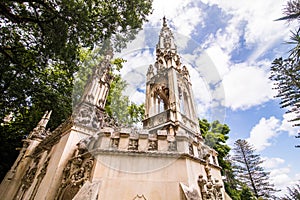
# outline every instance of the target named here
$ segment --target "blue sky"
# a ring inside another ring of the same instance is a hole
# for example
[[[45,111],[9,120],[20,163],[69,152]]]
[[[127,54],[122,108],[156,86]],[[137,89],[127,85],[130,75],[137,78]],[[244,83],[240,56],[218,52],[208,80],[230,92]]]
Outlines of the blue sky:
[[[292,184],[300,179],[300,159],[298,159],[300,149],[294,147],[300,140],[295,139],[296,130],[286,121],[293,116],[285,114],[284,110],[279,108],[279,100],[272,97],[277,93],[272,89],[273,84],[269,79],[269,69],[274,58],[286,54],[290,47],[283,43],[288,40],[290,31],[296,25],[274,20],[282,16],[282,10],[286,2],[282,0],[255,0],[251,1],[243,0],[228,0],[224,1],[216,0],[179,0],[175,1],[167,0],[153,0],[154,10],[147,23],[134,41],[130,43],[126,49],[117,55],[128,60],[121,72],[122,75],[129,84],[126,93],[133,102],[140,103],[144,101],[145,80],[146,68],[155,61],[154,51],[162,21],[161,17],[166,16],[168,25],[173,31],[180,56],[189,69],[198,111],[198,117],[213,120],[217,119],[224,123],[228,124],[231,130],[229,144],[231,145],[239,138],[246,139],[255,147],[262,158],[266,160],[263,166],[270,172],[271,179],[278,189],[283,189]]]

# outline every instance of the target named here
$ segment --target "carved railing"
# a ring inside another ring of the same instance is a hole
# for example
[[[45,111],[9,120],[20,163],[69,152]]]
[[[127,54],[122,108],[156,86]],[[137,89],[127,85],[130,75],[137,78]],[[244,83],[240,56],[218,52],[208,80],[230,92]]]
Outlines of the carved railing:
[[[160,113],[159,113],[156,115],[152,116],[149,118],[144,120],[143,122],[144,128],[148,129],[153,127],[158,126],[167,122],[170,120],[170,109],[164,111]]]

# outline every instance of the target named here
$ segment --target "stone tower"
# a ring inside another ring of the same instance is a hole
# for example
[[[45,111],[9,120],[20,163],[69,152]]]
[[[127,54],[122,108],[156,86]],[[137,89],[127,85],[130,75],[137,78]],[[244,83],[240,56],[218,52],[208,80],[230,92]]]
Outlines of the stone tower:
[[[174,37],[164,18],[156,49],[156,60],[153,65],[150,65],[147,73],[145,111],[145,118],[143,122],[143,129],[127,127],[117,124],[115,120],[106,115],[104,111],[104,106],[112,78],[110,74],[110,54],[101,62],[87,86],[81,101],[77,106],[72,117],[51,133],[44,128],[51,114],[47,113],[37,127],[24,143],[24,146],[15,164],[0,185],[0,199],[32,199],[79,200],[83,199],[100,200],[120,199],[175,200],[214,200],[229,199],[224,190],[220,169],[217,160],[217,153],[203,143],[196,115],[195,105],[189,73],[186,67],[181,63],[174,40]]]
[[[201,140],[199,125],[196,115],[196,110],[189,73],[186,66],[181,64],[180,57],[177,53],[177,48],[174,42],[174,37],[164,18],[163,19],[163,26],[160,33],[158,43],[156,47],[156,60],[154,64],[149,66],[147,74],[145,109],[145,119],[143,122],[144,128],[149,130],[150,133],[164,130],[170,138],[174,138],[174,136],[185,135],[189,135],[189,137]]]

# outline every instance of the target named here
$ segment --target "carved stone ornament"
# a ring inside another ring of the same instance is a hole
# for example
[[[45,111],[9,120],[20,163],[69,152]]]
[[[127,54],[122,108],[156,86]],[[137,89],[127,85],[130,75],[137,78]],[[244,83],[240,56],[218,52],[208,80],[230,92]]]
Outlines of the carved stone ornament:
[[[189,143],[189,153],[190,155],[194,155],[193,144],[191,143]]]
[[[98,199],[98,195],[99,189],[101,186],[101,181],[97,181],[93,182],[87,181],[81,188],[77,194],[76,194],[72,200],[96,200]]]
[[[27,190],[31,185],[36,174],[38,168],[36,167],[38,166],[33,166],[35,167],[30,168],[26,171],[25,175],[22,179],[21,181],[22,183],[22,188],[20,189],[24,190]]]
[[[35,198],[35,196],[40,185],[46,173],[48,165],[50,160],[50,156],[48,156],[43,165],[42,168],[39,173],[37,177],[37,183],[35,185],[32,193],[29,200],[34,200]]]
[[[92,168],[93,168],[94,159],[90,153],[88,153],[84,146],[86,145],[83,141],[82,144],[77,144],[77,148],[74,153],[74,157],[71,158],[68,162],[66,166],[63,171],[63,175],[61,185],[55,198],[57,200],[69,200],[73,199],[73,198],[82,186],[90,177]]]
[[[156,151],[158,149],[158,145],[157,140],[148,140],[148,150],[151,151]]]
[[[177,143],[174,139],[173,141],[168,141],[168,151],[177,151]]]
[[[99,68],[98,69],[97,73],[100,77],[100,81],[103,83],[105,83],[110,84],[110,83],[113,78],[113,77],[110,72],[111,68],[110,60],[106,59],[104,59],[100,64]]]
[[[205,156],[206,165],[205,163],[205,170],[207,178],[207,180],[202,176],[204,175],[199,175],[198,180],[198,184],[201,194],[203,200],[223,200],[223,197],[221,189],[223,187],[221,183],[217,179],[213,180],[212,180],[210,171],[211,171],[209,164],[209,160],[210,156],[211,155],[207,154]]]
[[[128,150],[138,150],[138,139],[130,138],[129,139]]]
[[[191,188],[187,186],[182,183],[180,183],[180,185],[186,200],[201,200],[201,199],[198,192],[195,188]]]
[[[37,158],[36,156],[32,163],[27,169],[24,175],[21,180],[21,183],[17,191],[17,192],[14,197],[15,200],[23,199],[23,197],[26,192],[31,186],[35,179],[38,168],[38,164],[40,160],[40,159],[39,155]]]
[[[74,122],[79,125],[89,128],[93,128],[96,129],[100,127],[99,113],[98,115],[97,110],[94,105],[92,105],[85,103],[83,103],[78,106],[79,110],[78,109],[75,113]]]
[[[132,199],[135,200],[147,200],[143,194],[142,195],[138,195],[138,194]]]
[[[147,72],[147,75],[153,75],[154,74],[154,70],[153,65],[150,64]]]
[[[50,118],[52,111],[48,112],[47,110],[44,115],[37,125],[30,134],[29,133],[28,139],[43,139],[50,135],[52,135],[51,134],[50,130],[46,130],[46,126]]]

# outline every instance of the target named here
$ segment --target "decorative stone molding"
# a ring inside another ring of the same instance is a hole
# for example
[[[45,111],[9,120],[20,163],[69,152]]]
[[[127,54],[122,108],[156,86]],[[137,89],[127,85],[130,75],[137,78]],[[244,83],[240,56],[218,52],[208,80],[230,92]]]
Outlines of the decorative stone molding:
[[[177,151],[177,143],[174,136],[168,136],[167,141],[168,139],[168,151]]]
[[[77,144],[77,148],[74,153],[74,157],[71,158],[68,162],[66,166],[63,171],[63,175],[61,185],[59,189],[55,198],[57,200],[71,200],[76,194],[82,186],[90,177],[94,162],[94,159],[91,154],[87,152],[86,146],[86,142],[81,142]]]
[[[50,130],[46,130],[46,127],[51,115],[52,111],[48,112],[47,110],[44,115],[37,125],[30,134],[29,133],[28,139],[33,140],[39,139],[43,139],[51,134]]]
[[[32,163],[28,167],[26,171],[21,180],[21,184],[20,184],[19,188],[15,194],[14,199],[18,200],[19,199],[21,200],[26,192],[31,186],[36,176],[36,175],[38,168],[38,164],[40,160],[40,155],[39,157],[35,157]]]
[[[94,181],[91,183],[90,181],[86,181],[79,191],[74,197],[72,200],[98,200],[98,192],[101,186],[101,181]]]
[[[128,150],[138,150],[138,139],[133,138],[129,138]]]
[[[182,183],[180,183],[180,186],[182,190],[186,200],[201,200],[201,199],[198,192],[195,188],[191,188],[187,186]]]
[[[147,200],[143,194],[142,195],[138,195],[138,194],[132,199],[135,200]]]
[[[198,184],[202,198],[204,200],[223,200],[223,197],[221,189],[223,186],[217,179],[213,180],[210,172],[211,170],[209,164],[209,159],[210,155],[208,153],[205,157],[206,161],[205,168],[206,175],[208,180],[204,179],[203,175],[200,174],[198,178]]]
[[[47,171],[47,168],[51,157],[49,156],[48,156],[43,165],[37,177],[37,183],[35,185],[32,193],[29,200],[34,200],[35,198],[35,196],[40,185]]]

